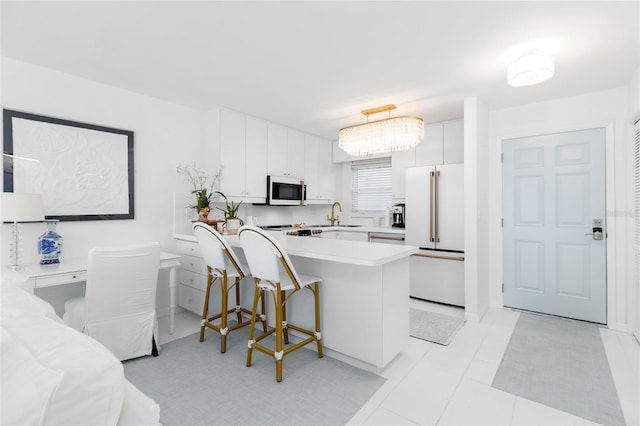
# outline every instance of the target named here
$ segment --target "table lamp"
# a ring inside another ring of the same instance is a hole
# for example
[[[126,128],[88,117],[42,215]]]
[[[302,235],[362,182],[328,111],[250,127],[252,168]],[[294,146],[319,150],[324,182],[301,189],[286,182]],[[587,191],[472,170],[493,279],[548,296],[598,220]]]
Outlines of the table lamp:
[[[20,246],[19,223],[28,222],[40,222],[44,220],[44,215],[41,194],[36,194],[3,192],[1,200],[1,213],[2,221],[6,223],[13,223],[11,240],[11,259],[12,263],[10,268],[16,270],[20,270],[20,254],[21,248]]]

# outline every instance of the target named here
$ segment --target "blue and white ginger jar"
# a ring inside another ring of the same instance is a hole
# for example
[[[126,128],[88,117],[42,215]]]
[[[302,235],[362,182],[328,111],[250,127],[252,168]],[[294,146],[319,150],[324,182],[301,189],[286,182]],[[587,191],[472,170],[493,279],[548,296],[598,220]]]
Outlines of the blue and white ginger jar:
[[[56,220],[46,220],[45,223],[47,226],[47,231],[39,237],[39,253],[42,258],[40,262],[41,265],[54,264],[60,264],[59,257],[62,252],[63,242],[63,238],[56,231],[56,224],[60,221]]]

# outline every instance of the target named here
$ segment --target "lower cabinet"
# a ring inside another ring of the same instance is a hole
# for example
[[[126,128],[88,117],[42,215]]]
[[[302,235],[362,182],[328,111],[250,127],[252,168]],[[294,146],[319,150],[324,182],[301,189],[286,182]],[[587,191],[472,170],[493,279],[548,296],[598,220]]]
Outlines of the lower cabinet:
[[[334,231],[327,231],[322,233],[319,235],[323,238],[342,240],[346,240],[368,242],[368,232],[364,232]]]
[[[200,249],[197,242],[177,240],[177,251],[182,255],[181,260],[181,264],[178,275],[178,306],[200,315],[202,314],[207,280],[207,270],[201,255]]]
[[[404,234],[391,233],[377,232],[369,232],[369,242],[399,245],[405,245],[405,238]]]
[[[178,272],[177,305],[198,315],[202,315],[208,275],[207,269],[197,241],[177,240],[176,251],[182,255],[180,268]],[[241,305],[249,310],[252,306],[254,284],[249,276],[241,282]],[[209,316],[220,312],[221,302],[220,282],[215,281],[209,299]],[[235,291],[230,291],[229,296],[229,306],[233,307],[235,303]],[[235,251],[242,263],[246,263],[242,251],[237,249]]]

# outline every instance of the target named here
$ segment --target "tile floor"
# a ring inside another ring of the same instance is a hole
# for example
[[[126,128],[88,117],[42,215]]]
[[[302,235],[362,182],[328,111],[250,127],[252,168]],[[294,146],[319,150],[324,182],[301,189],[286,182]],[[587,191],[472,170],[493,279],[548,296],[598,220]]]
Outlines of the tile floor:
[[[406,349],[380,373],[388,380],[347,424],[354,426],[362,425],[595,425],[592,422],[493,388],[491,384],[520,313],[506,309],[491,309],[480,323],[466,323],[447,347],[412,338]],[[601,328],[601,334],[624,415],[628,426],[640,425],[640,344],[630,335]],[[173,335],[168,335],[168,317],[160,318],[160,344],[197,332],[199,328],[199,317],[186,311],[176,315],[176,327]],[[412,298],[411,307],[464,317],[462,309],[419,301]]]

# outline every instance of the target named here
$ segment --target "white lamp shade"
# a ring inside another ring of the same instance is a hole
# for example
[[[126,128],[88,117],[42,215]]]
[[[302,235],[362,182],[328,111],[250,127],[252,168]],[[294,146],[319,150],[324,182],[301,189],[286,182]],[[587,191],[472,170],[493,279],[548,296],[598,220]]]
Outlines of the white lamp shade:
[[[44,220],[44,214],[41,194],[14,193],[10,192],[3,192],[1,200],[2,221],[7,222],[36,222]]]
[[[553,55],[543,52],[535,51],[526,53],[508,66],[507,75],[508,73],[508,83],[512,86],[516,87],[534,85],[542,82],[552,77],[555,71],[555,65]]]

